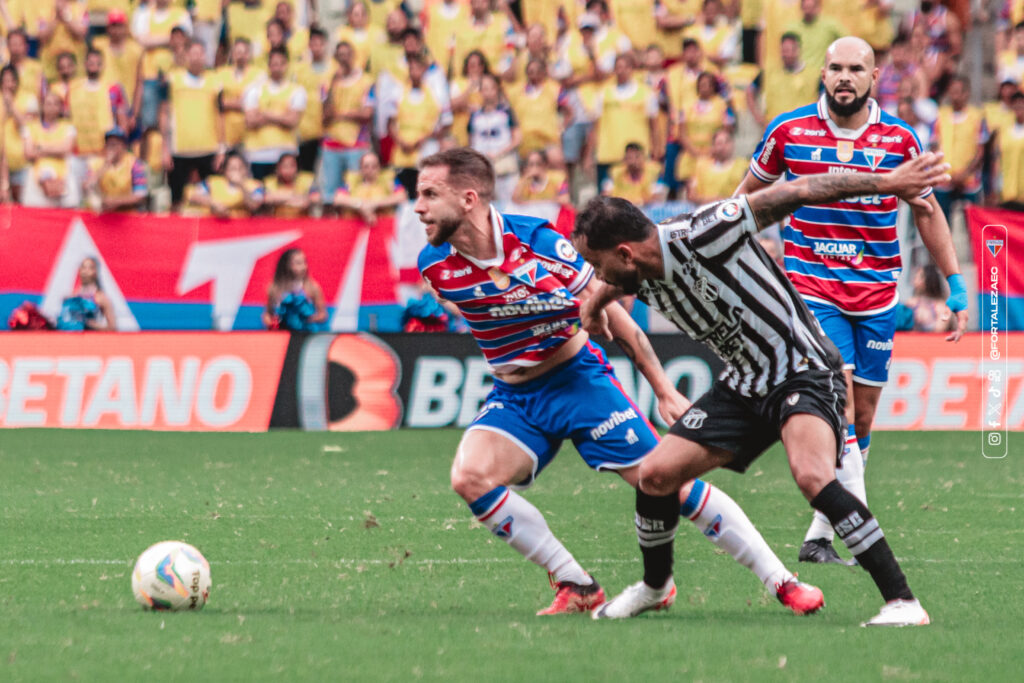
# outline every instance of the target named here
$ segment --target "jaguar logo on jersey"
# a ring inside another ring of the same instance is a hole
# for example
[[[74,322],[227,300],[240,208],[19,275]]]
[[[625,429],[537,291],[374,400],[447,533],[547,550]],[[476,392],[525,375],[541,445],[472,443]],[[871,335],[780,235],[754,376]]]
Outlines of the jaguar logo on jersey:
[[[503,538],[511,537],[514,519],[512,516],[508,516],[494,527],[493,533],[497,536]]]
[[[864,253],[864,247],[862,242],[858,240],[828,240],[820,239],[818,240],[813,240],[813,253],[818,256],[824,259],[828,259],[850,261],[854,264],[859,264],[863,261]]]
[[[738,203],[734,201],[727,201],[719,206],[716,213],[721,220],[734,221],[741,215],[742,211]]]
[[[853,141],[845,140],[837,141],[836,149],[837,159],[841,162],[845,163],[851,161],[854,155],[854,145]]]
[[[682,417],[682,423],[687,429],[696,430],[700,429],[708,416],[706,412],[697,408],[692,408]]]
[[[561,238],[556,243],[556,252],[559,256],[559,257],[568,262],[574,262],[577,258],[577,252],[570,242],[566,238]]]
[[[511,282],[510,276],[496,267],[492,267],[487,270],[488,274],[496,286],[500,290],[505,290],[510,286]]]
[[[867,148],[862,151],[865,157],[871,170],[875,171],[886,156],[886,152],[884,149],[874,148]]]

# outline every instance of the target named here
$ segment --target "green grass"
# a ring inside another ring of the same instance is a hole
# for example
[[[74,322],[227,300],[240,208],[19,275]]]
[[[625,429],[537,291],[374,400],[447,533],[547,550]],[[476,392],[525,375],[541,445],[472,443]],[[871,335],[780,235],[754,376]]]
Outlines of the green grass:
[[[795,565],[795,555],[810,515],[777,449],[759,459],[745,477],[723,472],[709,477],[737,499],[786,563],[825,592],[828,607],[819,615],[795,618],[768,596],[753,576],[721,554],[684,521],[676,545],[678,601],[672,611],[621,623],[597,623],[579,616],[538,619],[533,613],[552,598],[545,574],[475,524],[447,484],[448,464],[460,433],[448,430],[363,434],[171,434],[29,430],[0,432],[0,680],[275,680],[646,680],[710,681],[1019,680],[1024,604],[1024,469],[1019,462],[1024,439],[1012,434],[1009,459],[984,461],[976,433],[877,433],[868,473],[869,501],[934,624],[924,629],[870,630],[857,627],[882,604],[866,572],[849,567]],[[612,594],[640,577],[640,564],[632,523],[633,492],[615,476],[592,474],[567,447],[527,495],[547,516],[555,532]],[[212,600],[201,613],[143,613],[131,597],[130,571],[134,558],[152,542],[177,538],[194,543],[212,563]]]

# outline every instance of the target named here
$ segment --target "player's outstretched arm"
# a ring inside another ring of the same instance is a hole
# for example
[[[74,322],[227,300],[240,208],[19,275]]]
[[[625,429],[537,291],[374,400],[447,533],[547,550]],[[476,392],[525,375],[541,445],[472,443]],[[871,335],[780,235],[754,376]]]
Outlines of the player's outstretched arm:
[[[942,154],[928,152],[902,164],[889,173],[879,174],[856,173],[852,174],[820,174],[801,177],[795,180],[776,184],[770,188],[748,195],[747,199],[759,228],[767,227],[804,205],[828,203],[851,197],[874,194],[894,194],[905,200],[912,206],[928,212],[932,210],[931,204],[919,196],[926,188],[945,183],[950,180],[948,164],[942,163]]]
[[[967,295],[947,220],[936,201],[933,194],[925,198],[932,207],[931,213],[913,206],[914,220],[922,240],[940,271],[946,278],[950,288],[950,295],[946,303],[951,313],[956,316],[957,324],[956,330],[947,336],[945,340],[954,342],[959,341],[966,329],[968,320],[967,303]],[[950,312],[943,316],[943,321],[948,320]]]
[[[643,331],[616,300],[624,294],[618,289],[593,278],[578,296],[581,300],[581,323],[583,319],[584,308],[591,307],[588,311],[591,323],[586,329],[596,329],[590,334],[597,334],[613,339],[620,347],[651,385],[658,402],[659,412],[668,425],[674,423],[689,407],[690,403],[669,380],[647,337]]]

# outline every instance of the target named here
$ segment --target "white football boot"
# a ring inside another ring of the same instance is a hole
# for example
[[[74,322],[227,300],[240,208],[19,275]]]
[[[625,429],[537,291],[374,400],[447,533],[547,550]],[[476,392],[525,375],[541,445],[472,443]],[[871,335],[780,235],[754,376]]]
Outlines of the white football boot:
[[[675,601],[677,591],[673,580],[671,577],[661,589],[653,589],[641,581],[629,586],[621,593],[610,601],[603,604],[592,611],[592,619],[614,619],[631,618],[647,611],[667,610]]]
[[[861,624],[862,627],[879,626],[901,627],[906,626],[922,626],[930,624],[930,618],[917,599],[909,600],[897,600],[887,602],[878,614],[868,621]]]

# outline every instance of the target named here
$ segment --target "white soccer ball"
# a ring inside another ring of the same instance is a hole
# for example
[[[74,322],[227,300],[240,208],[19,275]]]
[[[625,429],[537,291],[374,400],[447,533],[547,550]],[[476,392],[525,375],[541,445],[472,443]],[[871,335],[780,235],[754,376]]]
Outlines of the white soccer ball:
[[[180,541],[163,541],[148,548],[138,557],[132,575],[132,589],[136,600],[147,610],[166,610],[173,611],[201,609],[207,602],[211,585],[210,567],[204,556],[193,546]]]

